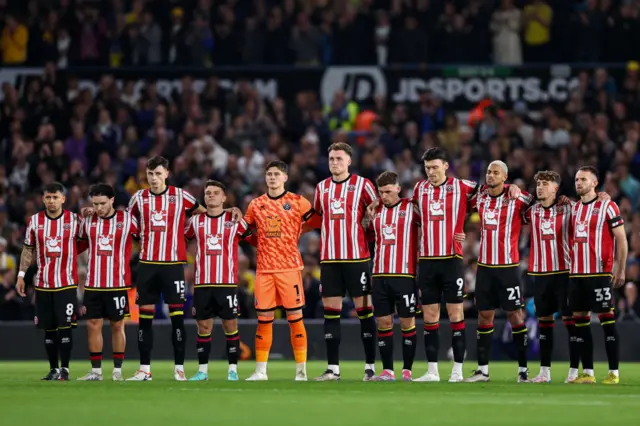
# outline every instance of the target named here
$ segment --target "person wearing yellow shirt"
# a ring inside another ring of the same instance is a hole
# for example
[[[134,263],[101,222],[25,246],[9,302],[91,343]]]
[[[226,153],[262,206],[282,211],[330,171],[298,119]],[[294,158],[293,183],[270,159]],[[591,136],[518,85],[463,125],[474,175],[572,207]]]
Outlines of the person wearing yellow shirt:
[[[27,27],[19,23],[14,16],[8,15],[6,18],[6,25],[0,38],[0,49],[2,53],[2,63],[6,65],[19,65],[25,62],[27,58],[27,46],[29,35]]]
[[[524,23],[524,45],[525,61],[530,63],[533,62],[549,62],[551,59],[549,50],[551,38],[551,27],[553,16],[553,12],[550,6],[543,0],[533,0],[533,2],[525,7],[523,15]]]

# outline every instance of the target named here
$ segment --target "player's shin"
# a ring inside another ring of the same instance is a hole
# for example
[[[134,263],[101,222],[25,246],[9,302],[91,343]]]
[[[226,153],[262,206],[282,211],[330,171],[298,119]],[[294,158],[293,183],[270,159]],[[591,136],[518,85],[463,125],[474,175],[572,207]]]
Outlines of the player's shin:
[[[491,323],[479,323],[477,330],[477,352],[478,368],[483,374],[488,375],[489,373],[489,359],[491,352],[491,343],[494,329],[492,321]]]
[[[593,358],[593,340],[589,316],[574,316],[576,328],[576,332],[580,353],[580,358],[582,362],[584,373],[593,376],[594,361]]]
[[[103,338],[102,333],[103,319],[90,319],[87,321],[88,341],[92,371],[92,372],[99,375],[102,375],[102,360],[103,356],[102,352],[103,346]]]
[[[324,307],[324,333],[326,348],[328,367],[328,369],[332,370],[334,374],[340,374],[339,367],[339,352],[341,337],[341,325],[340,323],[341,309],[335,309]]]
[[[295,359],[297,365],[306,364],[307,360],[307,333],[303,321],[302,313],[287,314],[287,317],[290,328],[291,342]]]
[[[44,336],[44,341],[45,349],[50,366],[50,369],[59,369],[58,356],[58,330],[46,330]]]
[[[184,309],[182,304],[171,304],[169,307],[169,311],[172,327],[172,341],[174,352],[175,371],[184,371],[184,365],[186,346],[186,333],[184,323]]]
[[[266,374],[267,370],[267,363],[273,339],[273,317],[265,316],[258,314],[258,324],[255,337],[256,367],[256,372]]]
[[[361,326],[361,337],[365,353],[365,360],[366,368],[374,369],[375,359],[375,340],[376,324],[371,305],[358,308],[356,310]]]
[[[139,311],[138,343],[138,347],[140,359],[140,370],[146,373],[150,373],[151,353],[153,346],[153,331],[152,324],[155,314],[155,310],[141,307]]]
[[[547,319],[539,319],[539,329],[540,351],[540,375],[550,379],[551,360],[553,349],[555,321],[552,319],[545,318]]]
[[[197,335],[196,342],[197,353],[199,365],[199,371],[205,374],[208,374],[208,365],[211,347],[211,342],[212,340],[210,331],[206,332],[199,330]]]
[[[60,342],[59,348],[60,352],[61,368],[69,370],[69,365],[73,346],[72,331],[71,327],[60,328],[58,331]]]
[[[464,320],[456,322],[451,322],[452,342],[453,358],[454,364],[453,371],[462,377],[463,372],[462,369],[466,351],[466,347],[465,324]]]
[[[578,372],[580,360],[580,349],[578,344],[575,323],[574,319],[571,317],[566,317],[562,319],[567,330],[569,342],[569,353],[570,365],[569,378],[574,378],[578,376]]]
[[[524,322],[516,325],[512,325],[512,330],[513,340],[516,346],[518,365],[518,373],[527,373],[527,359],[528,337],[528,330]]]
[[[615,374],[613,375],[618,376],[619,360],[619,350],[618,335],[615,322],[615,318],[613,312],[598,315],[604,333],[605,341],[605,347],[607,355],[609,367],[609,372]]]
[[[393,372],[393,321],[390,317],[388,321],[380,321],[380,324],[378,328],[378,345],[383,365],[383,369],[388,371]]]
[[[112,347],[113,351],[112,355],[113,357],[114,372],[121,373],[121,369],[123,364],[125,348],[126,346],[126,337],[124,327],[124,320],[111,322]]]
[[[415,357],[417,341],[417,336],[415,324],[415,319],[412,318],[411,321],[406,321],[410,324],[403,324],[402,333],[402,337],[403,345],[402,349],[403,357],[403,370],[411,371]],[[401,324],[405,319],[401,319]]]
[[[425,323],[423,327],[424,331],[424,340],[426,356],[428,364],[428,373],[435,375],[439,375],[438,368],[439,339],[439,322],[434,322],[432,323]]]
[[[240,340],[239,331],[236,329],[235,331],[225,332],[227,357],[230,371],[237,371],[237,366],[239,357],[239,353],[240,349],[239,346]]]

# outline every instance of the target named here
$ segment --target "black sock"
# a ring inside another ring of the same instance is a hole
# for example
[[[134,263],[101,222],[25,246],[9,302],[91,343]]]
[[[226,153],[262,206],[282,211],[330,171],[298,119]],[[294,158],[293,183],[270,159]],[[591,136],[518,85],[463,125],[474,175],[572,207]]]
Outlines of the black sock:
[[[102,362],[102,352],[90,352],[90,359],[92,368],[101,368]]]
[[[382,361],[383,365],[383,369],[393,371],[393,327],[388,329],[378,329],[378,343],[380,354]]]
[[[122,368],[124,357],[124,352],[113,352],[113,360],[114,368]]]
[[[58,362],[58,334],[57,330],[46,330],[45,333],[44,343],[47,356],[51,369],[57,369],[59,365]]]
[[[365,353],[365,364],[374,364],[376,351],[375,348],[375,340],[376,324],[371,307],[364,307],[356,310],[361,326],[361,337]]]
[[[182,303],[177,305],[169,305],[170,316],[172,327],[172,341],[174,352],[174,361],[175,365],[184,365],[186,346],[186,332],[184,324],[184,315]]]
[[[491,352],[491,345],[492,337],[494,329],[493,324],[488,324],[486,325],[478,325],[477,330],[477,354],[478,366],[482,366],[489,365],[489,360]]]
[[[458,322],[451,323],[452,339],[453,358],[455,363],[463,363],[465,355],[466,348],[465,323],[463,319],[462,321]]]
[[[426,356],[428,362],[438,362],[439,344],[439,323],[425,323],[423,327],[424,327],[424,341]]]
[[[568,333],[569,341],[569,347],[570,369],[578,369],[580,362],[580,349],[578,344],[575,323],[573,318],[563,320]]]
[[[588,369],[593,370],[594,366],[593,341],[590,323],[590,316],[584,317],[575,317],[576,331],[577,340],[579,348],[580,356],[582,363],[583,369]]]
[[[417,339],[416,332],[416,327],[414,326],[410,328],[402,330],[403,348],[403,370],[412,370],[412,366],[415,358]]]
[[[605,339],[605,345],[609,366],[609,370],[618,370],[619,366],[619,341],[618,334],[613,313],[607,313],[599,316]]]
[[[151,365],[151,353],[153,346],[153,330],[152,326],[154,314],[154,310],[146,310],[141,308],[139,316],[138,339],[138,346],[141,365]]]
[[[540,367],[551,367],[551,362],[553,347],[554,332],[555,322],[552,320],[539,320],[539,324],[540,354]]]
[[[512,329],[513,340],[516,346],[517,352],[518,366],[523,368],[527,368],[527,358],[528,336],[528,330],[525,324],[523,323],[517,326],[513,326]]]
[[[225,333],[226,338],[227,356],[229,364],[237,364],[239,356],[239,345],[240,339],[238,329],[234,332],[230,333]]]
[[[61,367],[64,368],[69,369],[72,348],[73,346],[72,336],[72,332],[71,328],[67,328],[59,330],[60,347],[60,353]]]
[[[341,329],[340,318],[341,310],[338,309],[324,308],[324,334],[326,347],[327,361],[327,365],[339,365],[339,350],[341,338]]]
[[[204,335],[198,333],[196,340],[197,353],[198,359],[200,365],[208,364],[209,360],[211,345],[211,334]]]

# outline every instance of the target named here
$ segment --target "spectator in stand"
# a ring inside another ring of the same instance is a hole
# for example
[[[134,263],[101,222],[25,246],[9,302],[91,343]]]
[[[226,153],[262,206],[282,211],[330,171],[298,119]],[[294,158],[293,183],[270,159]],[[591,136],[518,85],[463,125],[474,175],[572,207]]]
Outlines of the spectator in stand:
[[[495,63],[501,65],[522,65],[522,55],[520,35],[521,25],[521,11],[515,7],[512,0],[501,0],[501,7],[493,13],[491,23],[491,29],[493,33],[493,58]]]
[[[2,63],[6,65],[19,65],[24,64],[27,60],[27,45],[29,38],[29,32],[26,26],[18,22],[17,18],[12,15],[7,15],[5,18],[5,25],[0,38],[0,49],[2,52]]]
[[[524,47],[525,61],[528,63],[536,63],[545,62],[551,55],[550,49],[551,41],[551,28],[553,17],[553,9],[543,0],[533,0],[531,4],[527,5],[524,9],[523,13],[524,25]]]

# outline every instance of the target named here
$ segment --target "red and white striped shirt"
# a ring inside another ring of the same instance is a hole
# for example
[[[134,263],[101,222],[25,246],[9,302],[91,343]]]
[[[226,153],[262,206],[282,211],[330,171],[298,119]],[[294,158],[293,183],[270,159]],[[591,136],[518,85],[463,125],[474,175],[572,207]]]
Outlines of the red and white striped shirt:
[[[508,189],[506,185],[502,194],[496,197],[489,195],[488,189],[483,186],[471,199],[472,207],[478,210],[481,222],[480,254],[478,260],[478,265],[489,266],[515,266],[520,262],[518,243],[524,214],[531,201],[531,197],[525,191],[517,199],[510,199],[507,193]]]
[[[613,229],[625,224],[620,214],[619,208],[614,201],[601,201],[597,199],[586,203],[579,201],[572,206],[572,217],[570,229],[570,239],[572,251],[571,268],[571,275],[608,275],[612,273],[614,262],[614,242]]]
[[[87,277],[85,287],[90,289],[111,290],[118,290],[131,287],[131,278],[130,263],[132,243],[132,239],[137,236],[139,231],[137,219],[128,212],[122,211],[116,211],[113,215],[107,218],[102,218],[95,214],[84,219],[81,225],[79,237],[88,241],[88,262]]]
[[[63,210],[60,216],[51,219],[44,210],[32,216],[27,227],[24,245],[28,247],[35,247],[37,255],[37,271],[34,281],[35,288],[41,290],[54,290],[69,287],[77,286],[78,280],[76,260],[77,256],[77,242],[80,226],[80,219],[76,214],[69,211]]]
[[[530,275],[568,272],[570,263],[569,238],[569,229],[571,221],[571,206],[563,206],[556,204],[546,208],[540,203],[536,203],[525,212],[524,221],[530,224],[530,250],[528,271]]]
[[[139,217],[141,245],[140,261],[144,263],[186,263],[186,246],[184,235],[186,214],[195,210],[199,204],[193,196],[182,189],[172,186],[168,186],[162,194],[153,194],[150,189],[140,190],[130,199],[129,208],[134,217]]]
[[[233,222],[232,213],[224,211],[221,215],[211,216],[206,213],[199,214],[191,218],[188,223],[185,234],[187,238],[191,240],[195,239],[197,244],[195,264],[195,286],[202,287],[231,285],[236,286],[238,281],[237,272],[238,243],[249,228],[244,219],[239,222]]]
[[[419,255],[421,259],[444,258],[463,255],[462,244],[454,240],[454,234],[464,232],[464,224],[467,212],[468,201],[477,189],[477,183],[449,176],[442,185],[436,186],[426,179],[418,182],[414,188],[413,195],[413,202],[417,205],[420,215],[421,225],[423,232]]]
[[[375,254],[373,272],[373,276],[380,275],[398,275],[415,276],[417,257],[417,249],[419,225],[419,220],[414,210],[414,206],[411,200],[403,197],[398,203],[391,207],[386,207],[382,204],[378,206],[375,217],[369,225],[375,234]]]
[[[321,262],[367,260],[370,255],[362,222],[366,214],[366,207],[376,199],[376,191],[374,185],[367,179],[357,175],[350,174],[348,178],[341,182],[335,182],[331,177],[322,181],[316,186],[313,209],[322,215],[321,236]]]

